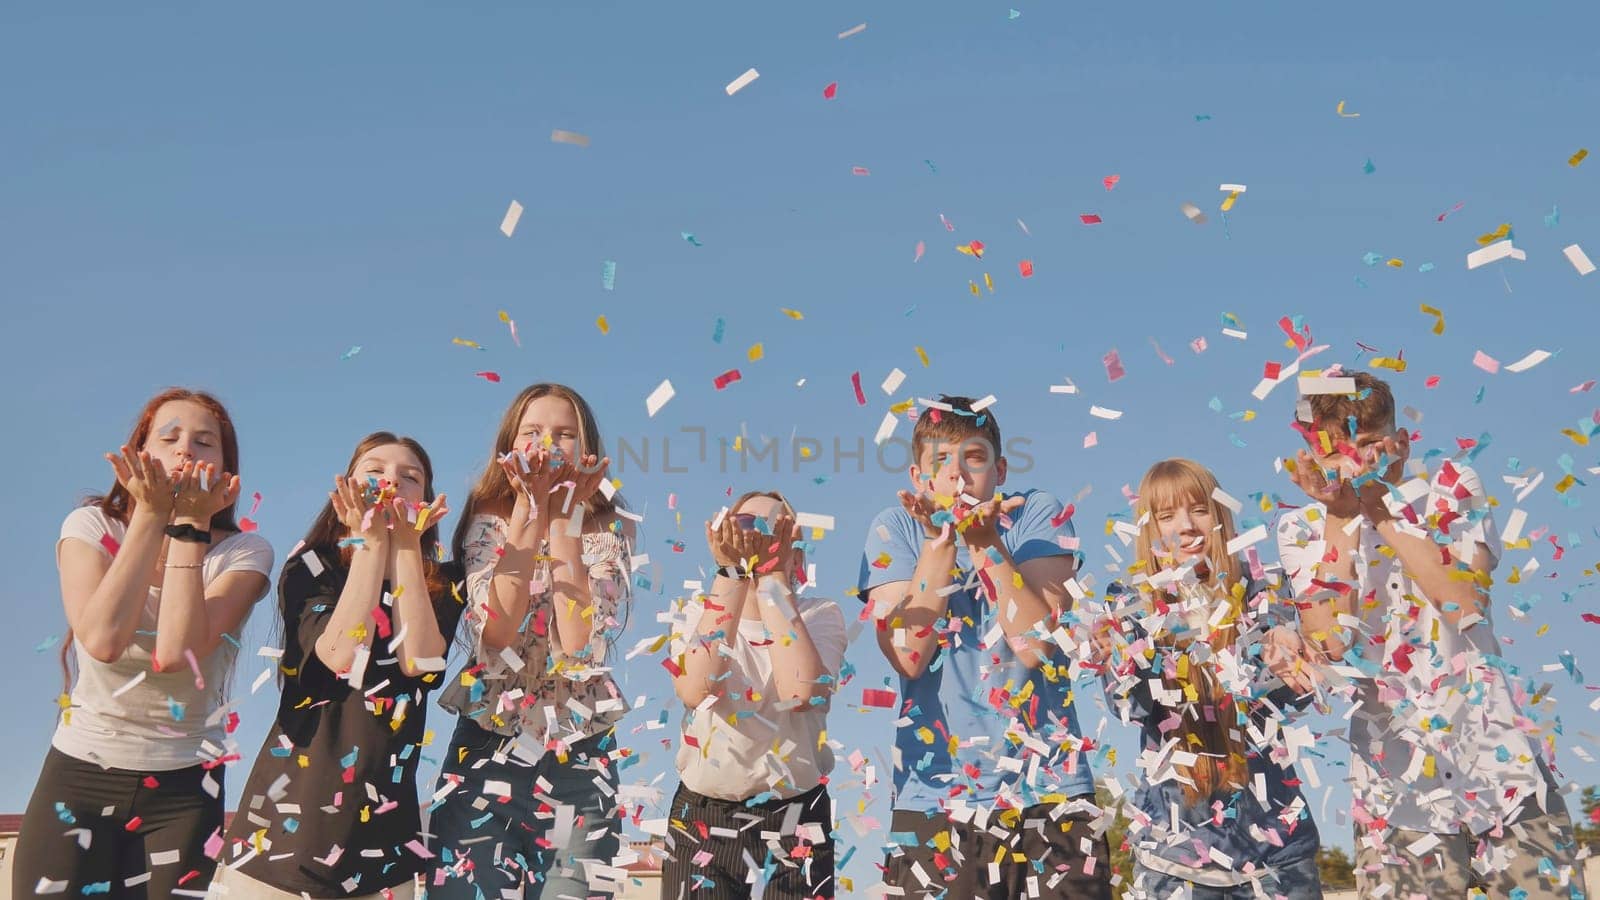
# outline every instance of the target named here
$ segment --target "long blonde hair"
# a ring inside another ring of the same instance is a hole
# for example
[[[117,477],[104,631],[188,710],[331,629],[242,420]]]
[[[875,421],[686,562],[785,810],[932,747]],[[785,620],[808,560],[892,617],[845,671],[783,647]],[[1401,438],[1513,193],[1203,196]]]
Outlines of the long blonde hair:
[[[1214,498],[1219,482],[1207,468],[1189,459],[1173,458],[1153,464],[1141,481],[1135,509],[1140,523],[1136,545],[1137,567],[1150,577],[1177,565],[1177,554],[1162,536],[1157,514],[1162,510],[1207,505],[1216,526],[1207,541],[1207,570],[1201,576],[1201,582],[1228,603],[1228,612],[1205,639],[1214,652],[1231,648],[1238,639],[1238,624],[1244,613],[1245,588],[1239,561],[1226,550],[1236,533],[1231,511]],[[1240,789],[1248,785],[1249,775],[1244,745],[1235,738],[1239,704],[1222,689],[1209,663],[1190,663],[1185,678],[1163,672],[1164,686],[1188,696],[1190,687],[1200,708],[1198,716],[1182,715],[1178,731],[1182,750],[1198,752],[1197,764],[1179,768],[1193,784],[1183,784],[1185,799],[1193,806],[1225,789]],[[1199,637],[1190,633],[1156,641],[1173,650],[1184,651]],[[1146,584],[1153,597],[1172,592]],[[1214,705],[1214,714],[1209,722],[1202,708]]]

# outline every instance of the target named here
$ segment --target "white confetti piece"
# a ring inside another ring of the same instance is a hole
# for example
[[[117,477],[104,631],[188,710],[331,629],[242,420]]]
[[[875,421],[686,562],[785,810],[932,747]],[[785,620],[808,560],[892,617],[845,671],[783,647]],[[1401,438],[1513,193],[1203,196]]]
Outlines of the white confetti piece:
[[[112,697],[115,698],[119,697],[131,690],[145,680],[147,673],[146,671],[140,671],[139,673],[123,685],[112,692]]]
[[[1520,261],[1526,261],[1526,253],[1514,246],[1511,240],[1507,239],[1496,242],[1467,254],[1467,266],[1469,270],[1509,257]]]
[[[1578,244],[1572,244],[1563,249],[1564,254],[1577,270],[1580,276],[1585,276],[1595,271],[1596,267]]]
[[[1220,487],[1216,487],[1213,491],[1211,496],[1215,501],[1229,509],[1234,515],[1238,515],[1242,512],[1243,506],[1240,501],[1225,492]]]
[[[1242,341],[1247,339],[1247,332],[1241,330],[1229,328],[1224,328],[1220,330],[1223,335],[1237,339]]]
[[[1355,379],[1350,377],[1310,376],[1297,379],[1300,395],[1356,394]]]
[[[1206,215],[1195,205],[1188,202],[1183,202],[1180,207],[1183,214],[1194,224],[1205,224],[1207,220]]]
[[[1101,407],[1097,405],[1092,405],[1090,411],[1091,416],[1109,420],[1115,420],[1120,419],[1123,414],[1122,411]]]
[[[795,517],[795,523],[802,528],[818,528],[828,531],[835,530],[835,520],[833,516],[829,515],[810,513],[797,513]]]
[[[675,390],[669,380],[665,380],[646,398],[646,403],[648,416],[652,417],[675,396]]]
[[[755,68],[751,68],[728,84],[725,88],[726,93],[730,96],[735,94],[754,81],[759,77],[759,73]]]
[[[511,238],[523,212],[523,207],[518,201],[512,200],[503,218],[500,229],[505,236]]]
[[[1519,508],[1513,510],[1511,514],[1507,517],[1506,524],[1502,533],[1502,541],[1507,545],[1515,544],[1520,538],[1527,519],[1527,514],[1525,510]]]
[[[580,133],[558,129],[554,129],[551,135],[551,141],[557,143],[563,143],[586,148],[590,143],[590,138]]]
[[[886,412],[874,437],[875,444],[881,445],[891,437],[899,421],[899,417],[891,412]]]
[[[979,413],[993,405],[997,402],[997,398],[994,394],[989,394],[975,402],[971,406],[972,413]]]
[[[1266,525],[1257,525],[1257,526],[1237,536],[1227,544],[1227,552],[1231,555],[1237,554],[1245,548],[1265,540],[1267,536]]]
[[[906,374],[896,366],[889,374],[884,381],[881,386],[882,391],[887,395],[891,395],[898,389],[905,379]]]
[[[838,39],[844,39],[863,32],[867,27],[867,23],[861,23],[838,34]]]
[[[1247,186],[1240,184],[1223,183],[1219,186],[1218,191],[1234,192],[1241,194],[1247,192]]]
[[[1550,358],[1553,354],[1547,351],[1536,349],[1521,359],[1503,367],[1509,372],[1520,373],[1528,370]]]

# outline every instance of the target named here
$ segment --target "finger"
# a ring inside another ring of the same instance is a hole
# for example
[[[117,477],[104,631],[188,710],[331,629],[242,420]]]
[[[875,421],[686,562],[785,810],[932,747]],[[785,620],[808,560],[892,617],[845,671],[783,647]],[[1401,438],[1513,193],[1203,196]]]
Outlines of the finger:
[[[131,471],[128,467],[125,460],[120,456],[109,453],[105,453],[105,457],[113,469],[117,482],[125,487],[132,478]]]

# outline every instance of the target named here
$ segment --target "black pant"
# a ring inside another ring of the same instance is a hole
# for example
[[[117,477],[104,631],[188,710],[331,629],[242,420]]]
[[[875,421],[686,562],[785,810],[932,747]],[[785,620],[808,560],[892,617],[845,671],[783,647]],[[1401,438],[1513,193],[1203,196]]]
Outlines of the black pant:
[[[753,869],[758,880],[764,878],[763,900],[797,900],[834,897],[834,846],[831,835],[831,805],[825,784],[792,798],[755,804],[706,797],[680,784],[668,812],[669,828],[665,843],[669,859],[664,863],[661,900],[749,900],[753,889],[747,879]],[[773,839],[762,837],[761,832],[781,832],[792,807],[800,808],[792,830]],[[821,843],[812,843],[799,834],[808,823],[821,832]],[[729,829],[736,834],[712,833],[712,829]]]
[[[914,811],[894,810],[890,830],[906,841],[914,834],[914,844],[902,843],[885,857],[885,883],[902,888],[906,900],[938,896],[1008,900],[1030,897],[1029,879],[1036,879],[1037,896],[1049,900],[1112,900],[1109,844],[1104,834],[1095,837],[1091,828],[1092,817],[1085,814],[1064,815],[1058,821],[1050,818],[1053,803],[1026,808],[1014,828],[999,826],[991,814],[989,829],[951,821],[941,812],[930,815]],[[999,855],[999,878],[991,881],[989,867]],[[1085,854],[1080,845],[1087,837],[1092,852]]]
[[[109,883],[109,891],[95,896],[136,900],[172,897],[177,890],[204,895],[217,862],[204,856],[204,844],[223,824],[222,767],[212,772],[219,789],[215,799],[205,792],[201,784],[205,771],[200,765],[172,771],[144,772],[104,768],[50,749],[20,827],[12,879],[14,897],[34,897],[42,879],[67,883],[62,897],[84,896],[86,886]],[[150,857],[177,850],[178,861],[153,863]],[[79,834],[66,834],[77,829],[88,830],[88,848],[82,848]]]

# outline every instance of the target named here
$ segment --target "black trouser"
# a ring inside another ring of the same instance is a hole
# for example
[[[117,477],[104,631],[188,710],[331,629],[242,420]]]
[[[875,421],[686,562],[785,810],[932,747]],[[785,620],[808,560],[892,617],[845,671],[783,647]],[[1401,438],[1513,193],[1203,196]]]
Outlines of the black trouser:
[[[1081,813],[1050,819],[1051,803],[1025,809],[1015,827],[1006,828],[995,823],[991,814],[990,831],[968,823],[951,822],[943,812],[930,815],[915,811],[895,810],[892,816],[891,833],[916,836],[914,843],[900,845],[885,856],[885,883],[902,888],[906,900],[943,895],[953,898],[987,898],[991,900],[1015,900],[1032,897],[1028,880],[1034,879],[1038,898],[1069,900],[1111,900],[1109,845],[1104,834],[1095,837],[1091,827],[1092,817]],[[999,856],[999,878],[991,882],[989,867]],[[1092,852],[1085,854],[1080,844],[1087,838]],[[941,831],[947,836],[945,841],[935,840]]]
[[[664,863],[661,900],[748,900],[752,895],[751,872],[766,883],[761,893],[763,900],[796,900],[834,897],[834,846],[831,834],[831,805],[825,784],[792,798],[755,804],[706,797],[680,784],[668,812],[669,828],[665,843],[669,859]],[[801,832],[808,823],[821,832],[821,843],[812,843]],[[787,818],[793,816],[793,828],[774,839],[761,836],[761,832],[782,832]]]
[[[82,897],[92,885],[107,884],[93,895],[138,900],[173,897],[177,890],[203,897],[217,863],[204,855],[204,843],[223,826],[223,768],[213,771],[219,794],[214,799],[201,788],[205,771],[200,765],[172,771],[144,772],[104,768],[50,749],[21,823],[13,867],[12,888],[15,898],[34,897],[42,879],[67,885],[56,896]],[[88,831],[88,847],[83,849],[77,829]],[[176,862],[166,862],[162,854],[179,851]]]

